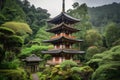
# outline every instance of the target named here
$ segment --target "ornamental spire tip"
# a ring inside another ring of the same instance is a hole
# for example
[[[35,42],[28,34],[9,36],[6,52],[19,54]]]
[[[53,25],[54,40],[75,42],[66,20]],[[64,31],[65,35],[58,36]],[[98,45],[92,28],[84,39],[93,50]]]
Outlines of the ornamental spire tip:
[[[62,8],[62,12],[65,12],[65,0],[63,0]]]

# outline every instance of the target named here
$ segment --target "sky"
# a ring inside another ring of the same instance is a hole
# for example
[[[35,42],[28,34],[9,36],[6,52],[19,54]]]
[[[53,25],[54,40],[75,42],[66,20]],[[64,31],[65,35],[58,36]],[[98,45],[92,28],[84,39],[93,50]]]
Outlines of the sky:
[[[41,7],[41,8],[49,10],[48,11],[48,13],[52,14],[51,15],[51,18],[54,17],[59,14],[62,10],[62,0],[27,0],[32,4],[33,4],[37,7]],[[90,7],[102,6],[100,5],[110,4],[114,2],[116,2],[120,3],[120,0],[65,0],[65,10],[67,10],[71,8],[72,8],[72,4],[75,2],[79,2],[80,4],[84,3],[88,4],[86,5]]]

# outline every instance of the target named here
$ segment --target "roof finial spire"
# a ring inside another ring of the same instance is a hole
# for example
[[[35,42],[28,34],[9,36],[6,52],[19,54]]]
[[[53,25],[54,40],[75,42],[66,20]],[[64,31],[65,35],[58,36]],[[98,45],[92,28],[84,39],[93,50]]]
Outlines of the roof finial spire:
[[[63,0],[62,11],[63,12],[65,12],[65,0]]]

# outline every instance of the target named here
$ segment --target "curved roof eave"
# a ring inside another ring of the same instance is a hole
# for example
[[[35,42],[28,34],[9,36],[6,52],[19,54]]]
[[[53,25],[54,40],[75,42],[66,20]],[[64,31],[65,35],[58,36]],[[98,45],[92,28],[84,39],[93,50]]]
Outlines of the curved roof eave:
[[[68,19],[68,21],[71,21],[73,23],[80,22],[80,19],[77,19],[72,17],[68,15],[64,12],[61,13],[57,16],[51,19],[47,20],[47,22],[55,24],[54,23],[56,24],[56,21],[63,18],[64,19]]]

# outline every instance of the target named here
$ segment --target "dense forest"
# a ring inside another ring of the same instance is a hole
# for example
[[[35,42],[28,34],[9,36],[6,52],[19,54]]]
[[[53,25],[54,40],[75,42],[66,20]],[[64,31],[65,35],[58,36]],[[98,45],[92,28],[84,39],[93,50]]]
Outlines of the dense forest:
[[[27,0],[0,0],[0,80],[32,80],[32,77],[30,72],[25,70],[24,67],[25,63],[21,61],[32,54],[35,54],[44,60],[40,63],[39,67],[40,71],[37,74],[40,80],[120,80],[120,57],[120,19],[119,21],[120,15],[120,3],[113,3],[111,4],[98,7],[94,7],[90,8],[85,4],[78,5],[80,4],[76,2],[72,5],[74,9],[69,9],[66,13],[70,15],[81,20],[80,22],[75,25],[74,24],[75,28],[80,29],[81,31],[77,33],[73,34],[74,35],[79,39],[83,39],[85,41],[79,45],[78,44],[74,45],[75,48],[79,48],[84,51],[87,52],[83,55],[75,55],[74,58],[81,61],[80,65],[76,64],[74,61],[68,60],[65,61],[59,65],[47,67],[45,67],[46,61],[51,58],[51,55],[46,54],[46,55],[41,54],[42,49],[43,50],[47,50],[53,48],[53,46],[49,44],[45,44],[41,42],[44,40],[47,40],[52,34],[46,32],[45,30],[55,25],[49,24],[47,24],[47,20],[50,19],[50,15],[47,10],[40,7],[37,8]]]
[[[119,16],[120,12],[120,9],[119,11],[120,3],[115,3],[115,2],[111,4],[98,7],[96,7],[88,8],[88,12],[90,16],[90,20],[94,26],[98,27],[102,26],[106,26],[105,25],[110,23],[111,22],[120,23],[120,19],[119,21],[120,15]]]

